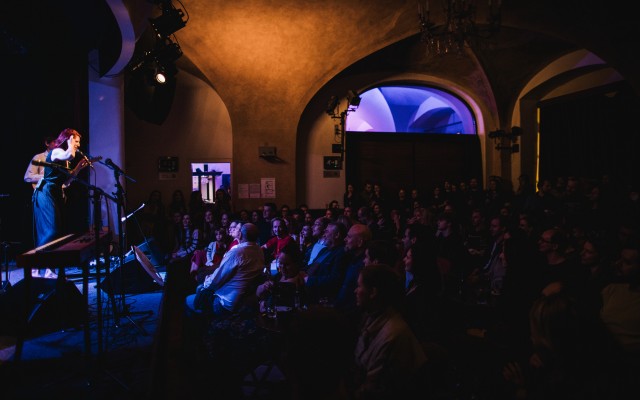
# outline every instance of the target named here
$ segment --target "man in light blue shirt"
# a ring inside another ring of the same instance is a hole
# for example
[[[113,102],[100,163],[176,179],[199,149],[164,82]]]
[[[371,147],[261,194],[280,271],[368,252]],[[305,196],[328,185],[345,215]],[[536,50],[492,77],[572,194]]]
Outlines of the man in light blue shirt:
[[[188,296],[186,300],[187,307],[196,312],[211,313],[217,317],[223,317],[237,311],[251,295],[255,294],[256,288],[260,282],[265,264],[263,251],[257,242],[259,231],[256,225],[249,223],[242,225],[240,243],[225,253],[219,267],[210,275],[205,278],[204,283],[198,286],[195,294]]]

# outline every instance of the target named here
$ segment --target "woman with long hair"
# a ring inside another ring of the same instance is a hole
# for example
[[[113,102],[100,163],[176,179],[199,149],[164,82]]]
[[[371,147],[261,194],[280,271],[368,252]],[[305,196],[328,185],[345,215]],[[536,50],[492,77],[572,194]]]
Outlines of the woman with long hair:
[[[69,164],[76,156],[80,144],[81,134],[74,129],[68,128],[62,131],[55,140],[53,148],[46,158],[47,164],[44,168],[44,176],[37,184],[32,197],[33,205],[34,241],[37,247],[41,246],[65,234],[64,227],[64,205],[65,199],[62,187],[68,186],[81,170],[90,162],[83,156],[73,169],[69,169]],[[51,272],[47,270],[47,277],[56,277]]]

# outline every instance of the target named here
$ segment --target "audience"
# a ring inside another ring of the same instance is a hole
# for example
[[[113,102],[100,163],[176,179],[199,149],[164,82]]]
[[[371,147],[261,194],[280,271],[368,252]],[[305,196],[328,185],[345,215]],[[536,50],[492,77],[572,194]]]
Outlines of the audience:
[[[460,182],[444,179],[435,205],[423,204],[415,187],[408,197],[404,190],[380,207],[382,188],[367,182],[362,189],[348,184],[341,210],[334,205],[325,209],[298,208],[292,212],[301,220],[298,238],[289,243],[286,220],[275,218],[275,203],[267,203],[254,213],[257,224],[269,223],[271,238],[260,243],[257,225],[248,224],[255,235],[252,241],[243,237],[241,245],[230,244],[219,268],[205,278],[196,295],[199,309],[217,315],[228,316],[242,304],[251,304],[252,299],[265,300],[276,288],[293,282],[300,289],[302,281],[309,307],[321,302],[330,306],[319,308],[349,321],[338,329],[352,339],[350,351],[344,342],[330,354],[320,350],[332,346],[305,348],[320,359],[352,359],[353,370],[339,369],[330,374],[299,352],[309,338],[338,333],[322,323],[331,320],[312,312],[298,315],[307,327],[316,326],[318,336],[292,337],[291,333],[304,331],[301,326],[289,331],[281,366],[293,398],[342,398],[401,398],[420,381],[442,380],[450,392],[434,396],[540,399],[545,398],[620,398],[622,389],[611,389],[616,384],[639,393],[636,377],[640,371],[639,274],[639,199],[637,190],[616,190],[602,182],[588,181],[573,177],[542,177],[535,193],[527,176],[522,176],[515,192],[509,182],[493,177],[484,191],[476,177]],[[280,260],[277,277],[266,280],[263,270],[271,257]],[[447,365],[437,374],[432,365],[425,370],[425,357],[446,360]],[[178,212],[181,242],[190,228]],[[266,257],[253,254],[253,247],[263,245]],[[231,272],[246,269],[247,279],[240,279]],[[215,267],[215,260],[204,257],[203,264]],[[312,379],[326,377],[326,387]],[[233,237],[234,231],[235,220],[228,232]],[[381,229],[380,221],[392,229]],[[441,355],[430,353],[436,347]],[[356,210],[358,221],[351,219]],[[282,205],[280,215],[288,208]]]

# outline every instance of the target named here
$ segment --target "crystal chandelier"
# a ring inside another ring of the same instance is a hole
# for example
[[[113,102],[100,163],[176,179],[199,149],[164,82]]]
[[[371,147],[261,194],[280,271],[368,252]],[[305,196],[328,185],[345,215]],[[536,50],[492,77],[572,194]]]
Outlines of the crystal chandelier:
[[[476,25],[477,1],[473,0],[440,0],[445,18],[444,24],[439,25],[430,18],[430,2],[427,0],[423,3],[418,0],[418,13],[420,28],[421,40],[426,46],[427,57],[434,56],[443,56],[447,54],[462,54],[465,45],[472,46],[477,39],[488,37],[499,30],[501,22],[501,0],[487,0],[487,26],[480,26]]]

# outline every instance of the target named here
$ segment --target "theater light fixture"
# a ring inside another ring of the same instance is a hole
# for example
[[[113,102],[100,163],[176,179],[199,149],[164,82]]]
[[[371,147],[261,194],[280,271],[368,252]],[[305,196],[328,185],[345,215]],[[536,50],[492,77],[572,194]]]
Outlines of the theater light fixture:
[[[339,120],[339,123],[334,125],[334,140],[339,147],[335,148],[340,150],[336,152],[340,154],[339,158],[340,164],[340,170],[344,156],[345,134],[345,125],[348,114],[354,111],[360,106],[361,98],[357,92],[353,90],[349,90],[346,95],[347,105],[345,109],[341,111],[340,106],[341,100],[336,96],[331,96],[328,102],[325,111],[331,118]]]
[[[165,38],[173,34],[177,31],[185,27],[187,21],[182,18],[186,15],[182,9],[177,9],[173,4],[171,0],[161,0],[155,2],[160,5],[162,11],[161,15],[155,18],[150,18],[149,20],[158,38]]]
[[[145,72],[145,74],[150,74],[149,82],[162,85],[174,77],[177,73],[177,69],[174,62],[183,54],[179,44],[172,42],[169,37],[157,42],[154,50],[146,51],[139,61],[131,68],[133,72],[140,70]]]

